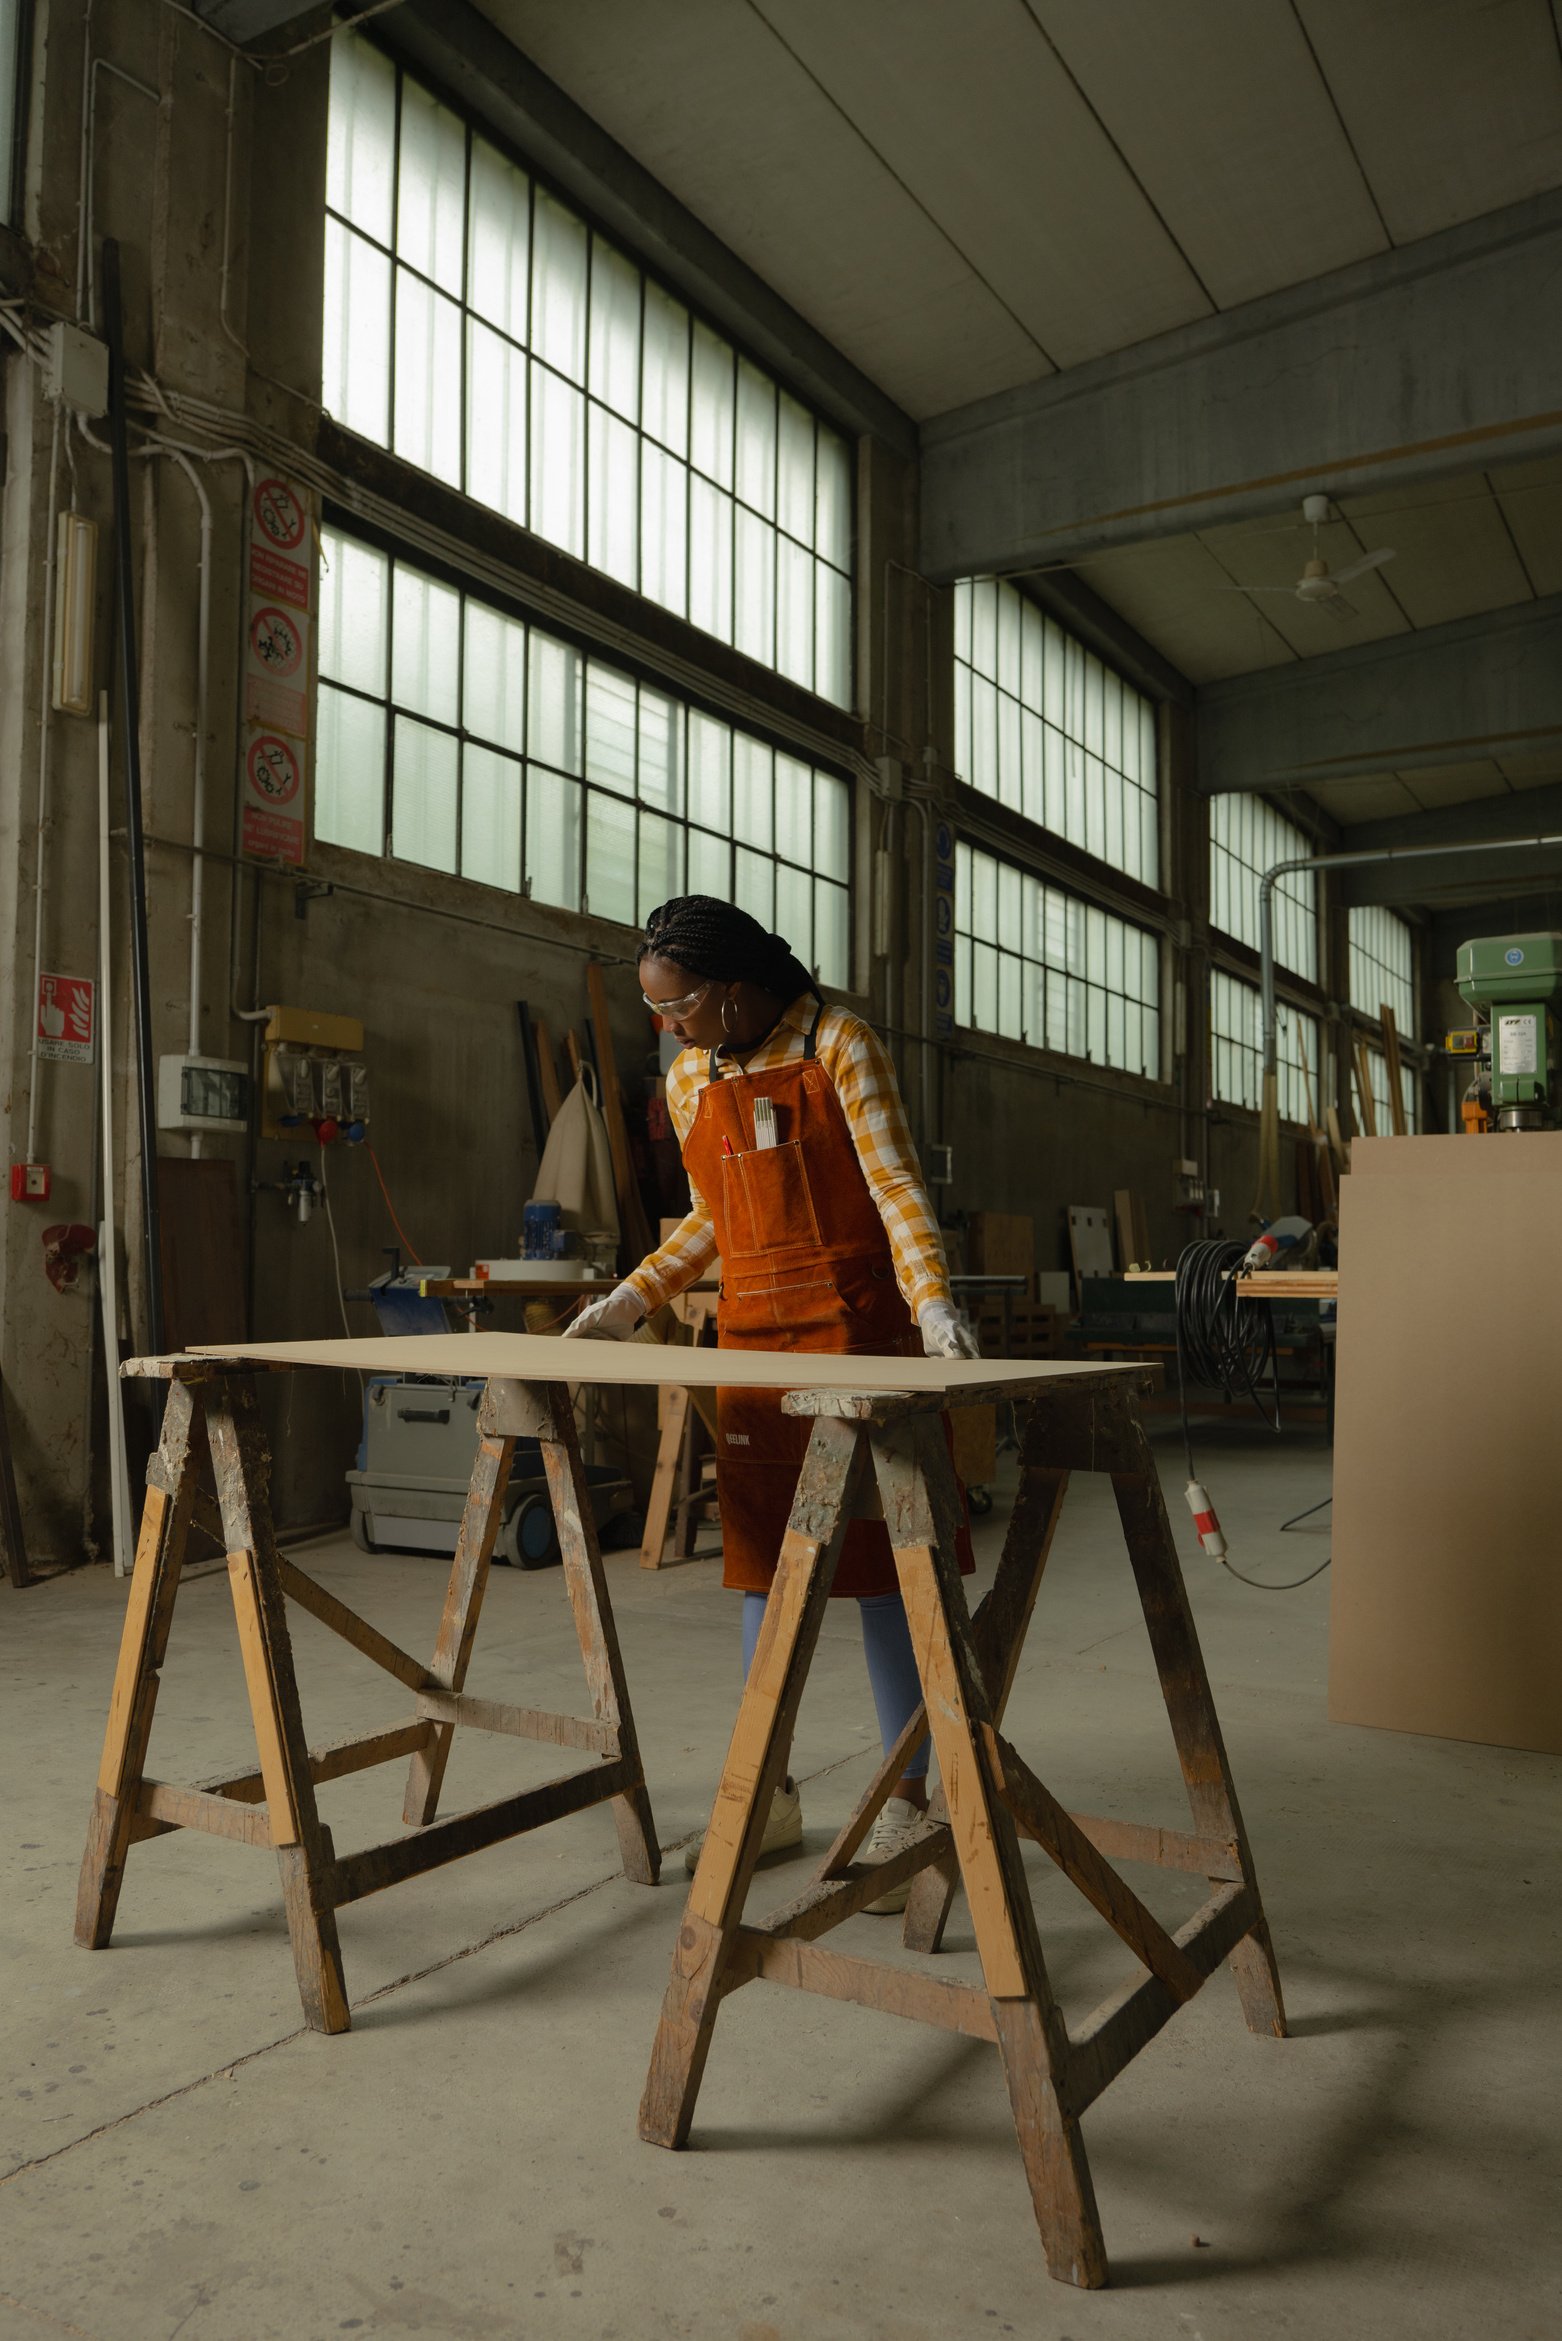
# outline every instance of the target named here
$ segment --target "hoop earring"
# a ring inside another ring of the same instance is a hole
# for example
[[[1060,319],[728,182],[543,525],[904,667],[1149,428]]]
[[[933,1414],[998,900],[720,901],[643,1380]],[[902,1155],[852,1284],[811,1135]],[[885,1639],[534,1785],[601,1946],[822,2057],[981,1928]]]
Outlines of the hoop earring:
[[[730,990],[724,995],[720,1013],[723,1032],[729,1039],[735,1035],[737,1018],[735,1014],[732,994]]]

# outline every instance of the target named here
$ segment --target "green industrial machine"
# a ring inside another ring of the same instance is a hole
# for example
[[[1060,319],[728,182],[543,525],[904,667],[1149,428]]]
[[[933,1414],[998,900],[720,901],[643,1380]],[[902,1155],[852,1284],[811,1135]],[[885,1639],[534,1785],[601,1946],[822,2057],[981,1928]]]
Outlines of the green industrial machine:
[[[1477,939],[1460,946],[1457,957],[1457,989],[1479,1018],[1477,1035],[1449,1035],[1450,1050],[1460,1041],[1480,1059],[1464,1115],[1466,1128],[1488,1126],[1501,1130],[1545,1128],[1556,1120],[1559,1049],[1558,1013],[1562,1011],[1562,934],[1553,932]]]

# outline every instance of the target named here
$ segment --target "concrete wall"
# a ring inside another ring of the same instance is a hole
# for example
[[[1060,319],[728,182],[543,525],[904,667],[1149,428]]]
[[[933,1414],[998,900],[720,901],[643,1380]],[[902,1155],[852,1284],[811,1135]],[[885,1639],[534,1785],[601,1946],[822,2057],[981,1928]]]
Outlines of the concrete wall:
[[[457,1264],[514,1247],[535,1164],[514,1007],[522,997],[558,1031],[584,1022],[586,954],[609,960],[619,1067],[632,1077],[647,1046],[625,931],[552,913],[471,883],[316,845],[302,893],[293,874],[235,863],[237,691],[246,466],[223,448],[264,427],[311,457],[317,427],[326,50],[306,52],[277,81],[254,73],[187,17],[134,0],[98,0],[92,19],[98,123],[88,170],[95,230],[124,244],[129,347],[172,397],[206,402],[203,424],[162,417],[161,437],[203,446],[193,477],[164,451],[138,457],[134,508],[155,1053],[184,1048],[190,1028],[192,880],[202,869],[198,1039],[209,1054],[249,1059],[256,1029],[239,1013],[276,1002],[361,1016],[373,1090],[372,1139],[404,1229],[426,1258]],[[1207,849],[1187,715],[1167,714],[1164,1082],[1138,1083],[971,1035],[923,1047],[930,895],[925,813],[951,787],[950,598],[917,577],[918,476],[905,454],[864,441],[859,489],[857,945],[861,1001],[892,1037],[918,1138],[953,1143],[956,1183],[940,1199],[952,1215],[989,1207],[1033,1213],[1042,1265],[1063,1264],[1062,1212],[1128,1185],[1144,1198],[1155,1250],[1169,1258],[1190,1230],[1172,1211],[1174,1160],[1206,1160],[1232,1228],[1242,1227],[1257,1159],[1252,1117],[1205,1114],[1202,1019],[1176,1011],[1177,986],[1201,1001]],[[32,1545],[63,1560],[97,1548],[105,1510],[102,1453],[92,1457],[93,1289],[57,1295],[41,1274],[44,1221],[95,1218],[95,1079],[89,1067],[42,1068],[38,1151],[55,1165],[55,1199],[46,1212],[7,1204],[0,1239],[3,1368]],[[17,971],[0,1020],[0,1095],[10,1159],[24,1151],[28,1098],[42,623],[53,418],[28,363],[8,364],[0,617],[0,962]],[[398,1238],[366,1152],[338,1147],[328,1161],[340,1274],[323,1213],[300,1226],[275,1189],[299,1142],[210,1140],[235,1166],[256,1333],[319,1336],[341,1329],[340,1284],[364,1285]],[[30,221],[40,308],[75,314],[84,0],[40,6]],[[90,974],[98,945],[94,725],[62,716],[49,725],[44,964]],[[342,1514],[358,1392],[323,1382],[271,1391],[288,1424],[275,1490],[281,1518],[298,1524]],[[129,1256],[127,1339],[145,1347],[146,1315],[129,1042],[123,841],[114,840],[116,1211]],[[210,658],[200,856],[194,853],[201,493],[210,501]],[[109,466],[85,437],[69,434],[56,471],[59,496],[108,523]],[[112,679],[107,575],[100,590],[100,674]],[[121,70],[160,93],[156,104],[117,78]],[[634,1423],[629,1440],[643,1469],[647,1431]]]

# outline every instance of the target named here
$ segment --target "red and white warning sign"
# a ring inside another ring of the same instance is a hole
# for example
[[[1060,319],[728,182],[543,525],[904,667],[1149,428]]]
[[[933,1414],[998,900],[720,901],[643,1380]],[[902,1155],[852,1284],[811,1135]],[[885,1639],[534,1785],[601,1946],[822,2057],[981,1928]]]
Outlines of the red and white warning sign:
[[[246,855],[296,864],[304,860],[306,783],[309,759],[311,657],[313,644],[314,585],[311,492],[298,484],[272,476],[259,482],[252,493],[249,521],[244,679],[244,736],[241,750],[242,840]]]
[[[94,980],[44,972],[39,975],[36,1034],[39,1056],[55,1060],[91,1062],[94,1056],[95,1030],[95,987]]]
[[[307,507],[305,499],[285,481],[269,476],[257,484],[253,492],[252,511],[258,536],[280,551],[291,551],[303,546],[307,525]]]
[[[247,776],[257,795],[277,806],[286,805],[297,796],[302,781],[297,752],[286,740],[271,734],[262,734],[255,739],[249,750],[246,767]]]

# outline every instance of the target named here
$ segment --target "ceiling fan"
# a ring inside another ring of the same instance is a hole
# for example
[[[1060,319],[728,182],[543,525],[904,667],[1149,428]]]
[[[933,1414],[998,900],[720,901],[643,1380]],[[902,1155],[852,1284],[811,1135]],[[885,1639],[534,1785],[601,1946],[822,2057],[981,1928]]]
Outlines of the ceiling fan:
[[[1395,548],[1377,548],[1336,573],[1318,551],[1318,528],[1329,518],[1329,497],[1315,493],[1302,499],[1303,519],[1313,528],[1313,557],[1306,562],[1300,578],[1290,585],[1235,585],[1222,589],[1251,595],[1283,593],[1309,606],[1324,608],[1333,618],[1346,622],[1358,614],[1343,590],[1362,575],[1380,567],[1395,557]]]

